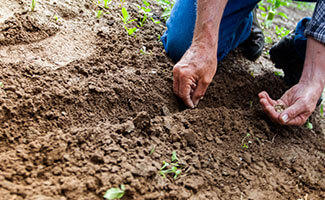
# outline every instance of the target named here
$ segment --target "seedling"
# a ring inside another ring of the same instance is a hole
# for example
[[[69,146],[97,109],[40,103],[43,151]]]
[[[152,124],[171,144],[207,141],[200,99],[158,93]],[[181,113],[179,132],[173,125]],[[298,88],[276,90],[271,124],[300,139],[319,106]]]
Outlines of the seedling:
[[[53,17],[55,20],[56,21],[60,20],[59,19],[57,15],[54,15]]]
[[[31,11],[34,12],[36,3],[36,0],[32,0],[31,5]]]
[[[132,36],[137,30],[137,28],[136,27],[132,28],[128,28],[126,25],[136,20],[134,19],[130,20],[130,16],[126,8],[124,7],[123,6],[121,10],[122,14],[121,18],[124,24],[124,27],[129,36]]]
[[[172,153],[172,157],[171,158],[172,162],[178,162],[178,158],[176,152],[177,151],[173,151]]]
[[[108,5],[111,0],[104,0],[104,7],[107,8],[108,8]]]
[[[313,127],[312,123],[308,120],[307,119],[306,126],[307,128],[311,130],[313,129]]]
[[[160,175],[162,175],[164,179],[165,177],[166,179],[166,175],[169,174],[173,174],[173,179],[176,180],[178,176],[182,173],[182,170],[179,168],[181,167],[178,163],[178,158],[176,152],[177,151],[173,151],[171,159],[172,162],[170,163],[163,161],[163,165],[160,169]]]
[[[278,26],[275,26],[276,29],[275,32],[277,34],[278,38],[281,38],[289,34],[290,32],[290,30],[289,30],[284,27],[279,28]]]
[[[170,17],[171,11],[174,5],[174,0],[156,0],[158,4],[162,7],[164,11],[162,15],[160,16],[165,20],[163,21],[168,21],[166,20]]]
[[[242,144],[241,145],[243,149],[248,149],[250,144],[253,142],[249,140],[246,142],[246,141],[251,135],[252,134],[248,133],[246,135],[242,140]]]
[[[141,46],[143,47],[140,49],[140,54],[142,55],[149,54],[147,51],[145,46]]]
[[[112,188],[106,191],[105,196],[104,194],[104,198],[110,200],[119,199],[123,197],[125,193],[125,187],[122,183],[120,187],[121,188]]]
[[[96,17],[99,19],[102,15],[103,14],[103,10],[98,10],[97,13]]]
[[[283,73],[280,71],[274,71],[274,75],[277,76],[283,76]]]
[[[156,146],[153,146],[149,154],[150,155],[152,155],[155,151]]]

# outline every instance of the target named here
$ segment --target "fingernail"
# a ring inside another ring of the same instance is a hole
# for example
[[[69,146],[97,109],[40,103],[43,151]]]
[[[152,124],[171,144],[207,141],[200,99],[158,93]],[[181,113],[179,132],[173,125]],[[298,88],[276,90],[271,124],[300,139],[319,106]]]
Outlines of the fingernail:
[[[284,114],[281,118],[284,123],[286,123],[288,120],[288,115],[286,114]]]

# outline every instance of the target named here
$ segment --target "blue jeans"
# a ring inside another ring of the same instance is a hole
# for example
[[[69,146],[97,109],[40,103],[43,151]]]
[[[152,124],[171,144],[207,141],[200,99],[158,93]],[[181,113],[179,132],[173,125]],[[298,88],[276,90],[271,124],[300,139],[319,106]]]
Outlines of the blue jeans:
[[[229,0],[224,11],[219,30],[218,50],[217,57],[220,62],[230,51],[236,48],[247,39],[251,31],[252,19],[252,11],[260,0]],[[175,62],[179,60],[190,46],[192,41],[196,17],[196,0],[177,0],[172,10],[170,18],[167,21],[167,30],[161,38],[167,55]],[[299,38],[297,39],[298,47],[296,48],[300,55],[305,56],[306,40],[303,34],[305,26],[302,25],[298,26],[303,23],[300,20],[295,32],[299,31]],[[314,1],[316,0],[309,0]]]

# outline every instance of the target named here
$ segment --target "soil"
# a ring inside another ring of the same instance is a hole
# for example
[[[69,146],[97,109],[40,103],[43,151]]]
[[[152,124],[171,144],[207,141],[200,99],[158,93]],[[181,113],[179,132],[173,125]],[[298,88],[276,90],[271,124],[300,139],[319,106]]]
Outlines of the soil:
[[[113,2],[101,18],[96,18],[96,12],[99,8],[91,0],[67,1],[60,0],[37,1],[36,12],[29,12],[29,0],[7,0],[0,6],[0,80],[3,84],[0,93],[0,199],[37,200],[102,199],[106,190],[124,184],[126,188],[124,199],[302,199],[325,199],[325,136],[323,130],[324,122],[317,109],[311,117],[313,131],[303,127],[287,127],[272,123],[263,112],[258,102],[257,94],[265,89],[273,98],[279,98],[287,88],[282,78],[274,75],[272,65],[266,54],[255,62],[246,61],[237,49],[219,64],[218,71],[204,98],[196,109],[187,109],[172,91],[172,63],[166,56],[158,37],[165,29],[165,25],[148,22],[132,37],[126,33],[119,15],[120,11],[119,1]],[[163,161],[170,162],[172,151],[176,151],[183,171],[175,181],[171,175],[164,178],[158,173]],[[125,5],[133,18],[139,18],[137,5],[142,2],[128,1]],[[156,3],[151,0],[154,16],[159,16],[162,12]],[[293,15],[301,15],[297,10],[292,9]]]

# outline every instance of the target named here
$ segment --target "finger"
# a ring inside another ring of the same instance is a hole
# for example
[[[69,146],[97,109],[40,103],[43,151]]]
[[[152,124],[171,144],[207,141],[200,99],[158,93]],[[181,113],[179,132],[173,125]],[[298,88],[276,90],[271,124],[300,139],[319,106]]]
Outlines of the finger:
[[[280,114],[276,112],[276,109],[275,111],[274,106],[269,103],[267,99],[263,98],[265,99],[261,99],[260,102],[262,105],[264,111],[269,117],[273,122],[279,123],[278,119]]]
[[[177,68],[174,68],[173,73],[173,90],[176,95],[179,96],[179,72]]]
[[[258,94],[258,95],[260,99],[266,99],[268,103],[268,104],[273,106],[277,104],[277,102],[271,98],[267,92],[263,91]]]
[[[192,102],[194,103],[194,106],[197,106],[200,100],[205,94],[210,82],[203,79],[201,79],[198,83],[198,84],[195,90],[194,91],[192,98]]]
[[[300,101],[298,101],[283,111],[279,117],[279,121],[283,124],[288,125],[295,125],[300,126],[298,125],[303,125],[307,119],[307,116],[310,116],[306,113],[310,113],[311,115],[311,111]]]
[[[190,79],[185,79],[185,78],[181,80],[183,81],[178,82],[180,83],[179,84],[178,96],[182,99],[186,106],[193,108],[194,108],[194,103],[192,102],[190,94],[192,89],[191,84],[192,83]]]

